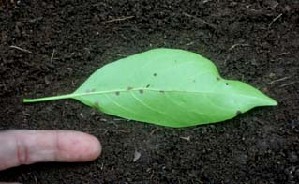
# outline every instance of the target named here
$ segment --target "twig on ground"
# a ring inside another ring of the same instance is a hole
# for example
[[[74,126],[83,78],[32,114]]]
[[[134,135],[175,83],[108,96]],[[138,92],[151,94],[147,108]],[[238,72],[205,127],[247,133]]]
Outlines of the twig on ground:
[[[272,22],[268,25],[268,30],[272,25],[272,24],[276,22],[283,14],[281,13],[275,18],[274,18]]]
[[[209,2],[213,0],[203,0],[202,3],[204,4]]]
[[[186,136],[186,137],[181,136],[180,138],[187,141],[190,141],[190,136]]]
[[[234,48],[238,46],[247,47],[251,45],[248,44],[234,44],[234,46],[233,44],[229,50],[230,51],[234,49]]]
[[[200,18],[189,14],[185,12],[182,14],[188,17],[192,18],[199,21],[204,24],[207,25],[212,28],[216,30],[217,28],[217,26],[215,24],[209,23],[204,20]]]
[[[284,77],[279,79],[269,82],[271,83],[267,83],[271,85],[276,83],[279,82],[287,80],[291,78],[292,77]]]
[[[55,49],[53,49],[50,61],[52,65],[52,63],[55,51]]]
[[[155,132],[159,130],[160,129],[155,129],[151,131],[150,133],[151,137]]]
[[[126,16],[128,17],[114,19],[107,21],[104,22],[106,23],[111,23],[116,22],[123,21],[136,17],[134,16]]]
[[[292,83],[283,84],[278,87],[284,87],[297,84],[299,82],[290,82]]]
[[[24,49],[14,45],[10,45],[12,46],[9,46],[9,48],[17,49],[17,50],[27,53],[32,54],[32,52],[28,50]]]

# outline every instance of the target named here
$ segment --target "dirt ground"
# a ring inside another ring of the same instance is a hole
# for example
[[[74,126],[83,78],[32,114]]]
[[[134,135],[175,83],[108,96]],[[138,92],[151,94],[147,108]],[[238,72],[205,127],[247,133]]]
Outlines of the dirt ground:
[[[94,162],[82,163],[42,163],[14,168],[0,172],[0,181],[16,181],[24,183],[203,183],[263,183],[292,184],[299,183],[299,20],[299,1],[275,0],[254,1],[248,0],[239,1],[193,0],[131,0],[127,1],[113,0],[88,0],[83,2],[74,0],[54,1],[22,0],[5,7],[6,1],[2,1],[0,15],[0,129],[67,129],[78,130],[90,133],[98,137],[102,144],[103,150],[101,157]],[[159,47],[176,48],[193,51],[213,60],[224,78],[240,80],[251,84],[278,101],[279,105],[275,107],[256,108],[231,120],[216,124],[182,129],[171,129],[122,119],[102,114],[76,101],[68,100],[24,105],[20,100],[25,97],[40,97],[72,92],[94,71],[105,64],[126,56]],[[135,150],[142,154],[140,159],[133,162]]]

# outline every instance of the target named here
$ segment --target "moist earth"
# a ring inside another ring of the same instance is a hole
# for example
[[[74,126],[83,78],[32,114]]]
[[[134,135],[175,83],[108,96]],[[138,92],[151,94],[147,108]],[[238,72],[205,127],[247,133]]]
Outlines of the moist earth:
[[[0,130],[19,129],[79,130],[95,135],[101,141],[103,148],[102,154],[96,161],[83,163],[41,163],[13,168],[0,173],[0,181],[28,183],[207,183],[264,183],[291,184],[299,183],[299,64],[299,1],[273,0],[257,1],[169,0],[162,1],[154,0],[108,0],[102,1],[94,0],[78,1],[74,0],[54,1],[36,0],[2,1],[0,3]],[[278,106],[258,108],[221,123],[178,129],[167,128],[123,119],[103,114],[76,101],[68,100],[28,104],[23,104],[21,100],[25,97],[38,97],[69,93],[73,91],[97,69],[106,64],[129,55],[161,47],[182,49],[202,54],[213,61],[224,78],[242,81],[251,84],[278,101]],[[134,160],[134,152],[140,153],[141,157]]]

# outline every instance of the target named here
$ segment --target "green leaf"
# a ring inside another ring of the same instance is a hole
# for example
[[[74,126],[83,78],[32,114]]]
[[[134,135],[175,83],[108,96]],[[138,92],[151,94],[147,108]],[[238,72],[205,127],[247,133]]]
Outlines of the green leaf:
[[[66,95],[36,99],[24,99],[24,102],[33,102],[51,100],[67,99],[69,98],[78,100],[105,113],[122,117],[133,120],[141,121],[169,127],[186,127],[217,122],[229,119],[254,107],[259,106],[270,106],[277,105],[276,101],[266,96],[262,92],[247,84],[241,82],[222,79],[219,75],[216,66],[209,60],[197,54],[181,50],[171,49],[155,49],[143,53],[130,56],[107,65],[99,69],[94,73],[73,93]]]

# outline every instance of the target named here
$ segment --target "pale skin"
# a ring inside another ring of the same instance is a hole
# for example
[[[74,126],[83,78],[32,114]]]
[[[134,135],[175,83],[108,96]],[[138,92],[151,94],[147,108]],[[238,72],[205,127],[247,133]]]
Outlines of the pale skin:
[[[6,169],[24,164],[31,164],[37,162],[59,161],[68,162],[76,162],[91,161],[96,159],[100,155],[101,151],[101,146],[97,138],[91,135],[81,132],[77,131],[61,130],[11,130],[7,131],[0,131],[0,171]]]

